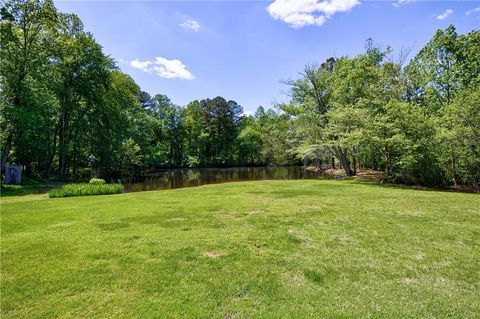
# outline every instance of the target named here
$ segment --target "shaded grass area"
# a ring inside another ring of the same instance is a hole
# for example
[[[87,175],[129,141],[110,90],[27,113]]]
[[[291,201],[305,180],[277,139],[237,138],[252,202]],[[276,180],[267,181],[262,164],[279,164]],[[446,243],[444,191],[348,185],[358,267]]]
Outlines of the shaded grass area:
[[[23,181],[21,185],[9,184],[1,184],[0,195],[1,197],[10,196],[21,196],[34,194],[45,193],[52,188],[61,187],[62,183],[58,182],[41,182],[27,179]]]
[[[59,189],[54,189],[49,192],[49,197],[53,198],[64,197],[87,196],[97,195],[118,194],[123,192],[124,186],[120,184],[106,184],[103,180],[103,184],[95,183],[85,184],[87,183],[73,184],[66,184],[63,188]]]
[[[304,180],[231,183],[172,190],[89,197],[47,199],[24,197],[19,201],[2,202],[1,318],[105,317],[138,318],[310,318],[314,317],[337,318],[367,317],[378,318],[476,318],[480,310],[480,196],[475,194],[427,191],[362,184],[351,181]]]

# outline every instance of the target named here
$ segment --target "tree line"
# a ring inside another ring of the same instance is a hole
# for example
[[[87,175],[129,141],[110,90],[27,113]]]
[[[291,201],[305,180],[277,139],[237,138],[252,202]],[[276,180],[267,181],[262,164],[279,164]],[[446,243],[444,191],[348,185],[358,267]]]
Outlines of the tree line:
[[[220,97],[192,101],[185,106],[174,105],[167,96],[160,94],[152,96],[142,91],[132,78],[122,72],[114,60],[103,53],[102,49],[76,15],[58,12],[50,0],[9,0],[1,9],[1,38],[0,95],[1,117],[1,167],[11,162],[23,165],[27,175],[36,178],[82,178],[94,171],[95,175],[110,178],[144,170],[166,167],[178,167],[289,164],[307,163],[337,165],[349,176],[361,168],[382,169],[387,180],[438,186],[454,184],[478,188],[480,183],[480,32],[476,30],[460,36],[453,26],[437,31],[429,43],[409,62],[405,51],[395,57],[390,47],[382,51],[367,40],[365,53],[352,57],[329,58],[322,65],[308,65],[298,79],[286,81],[290,89],[290,101],[276,105],[275,109],[258,108],[254,115],[246,116],[237,102]]]
[[[26,175],[39,178],[60,177],[79,177],[92,168],[97,174],[106,177],[128,173],[140,169],[150,169],[163,167],[231,165],[254,165],[267,164],[277,160],[269,155],[268,145],[265,150],[261,146],[266,140],[265,131],[283,118],[273,111],[258,111],[258,117],[246,118],[240,105],[233,101],[219,97],[194,101],[183,107],[174,105],[167,96],[159,94],[152,97],[142,91],[132,78],[122,72],[114,60],[102,52],[102,48],[89,32],[85,31],[81,20],[75,15],[58,12],[50,0],[17,0],[6,2],[1,9],[1,106],[2,170],[7,162],[24,165]]]
[[[298,156],[327,161],[332,157],[338,159],[347,176],[354,175],[358,167],[384,170],[384,179],[398,182],[440,186],[453,185],[467,185],[478,190],[480,182],[480,32],[476,30],[460,36],[452,25],[443,30],[438,30],[430,41],[405,65],[408,49],[395,57],[390,48],[382,50],[374,46],[372,40],[367,40],[365,53],[352,57],[330,58],[320,65],[307,66],[299,79],[287,82],[291,89],[291,101],[279,107],[292,119],[291,133],[298,142],[294,148]]]

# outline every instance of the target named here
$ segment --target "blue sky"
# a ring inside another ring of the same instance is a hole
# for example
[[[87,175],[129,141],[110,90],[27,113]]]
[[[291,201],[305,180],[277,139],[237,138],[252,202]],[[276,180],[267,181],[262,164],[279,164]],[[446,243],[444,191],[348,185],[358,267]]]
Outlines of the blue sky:
[[[371,36],[380,47],[391,46],[398,52],[402,48],[413,47],[412,55],[431,38],[435,30],[454,23],[459,33],[465,33],[480,27],[480,1],[422,1],[406,0],[384,1],[336,0],[278,0],[270,1],[55,1],[59,11],[74,13],[80,16],[87,31],[91,32],[104,49],[105,53],[115,58],[123,72],[130,74],[143,90],[151,94],[162,93],[170,97],[175,104],[184,105],[192,100],[220,96],[237,101],[247,111],[253,111],[260,105],[270,107],[272,103],[287,100],[286,87],[281,81],[296,77],[306,64],[319,63],[331,56],[355,55],[363,51],[365,40]]]

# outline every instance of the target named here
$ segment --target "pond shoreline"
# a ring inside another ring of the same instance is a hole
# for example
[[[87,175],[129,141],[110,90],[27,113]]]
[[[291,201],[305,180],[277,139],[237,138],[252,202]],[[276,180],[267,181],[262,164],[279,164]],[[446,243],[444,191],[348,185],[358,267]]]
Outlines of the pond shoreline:
[[[352,177],[345,177],[342,169],[333,169],[317,170],[312,167],[296,166],[244,166],[240,167],[215,167],[160,169],[151,171],[147,174],[138,175],[120,181],[125,187],[124,193],[196,187],[204,185],[229,183],[231,182],[281,180],[320,179],[352,179],[364,183],[393,186],[417,189],[467,193],[478,193],[471,189],[448,187],[433,187],[411,184],[394,183],[383,180],[383,171],[369,170],[359,170],[357,175]],[[44,194],[53,189],[63,188],[64,185],[70,184],[69,181],[59,181],[53,180],[44,182],[27,179],[20,185],[2,185],[0,197],[17,196],[33,194]]]
[[[280,180],[303,179],[316,179],[323,176],[321,173],[308,171],[302,166],[252,166],[248,167],[217,167],[164,169],[155,171],[148,174],[138,176],[122,181],[125,186],[125,192],[134,192],[151,190],[181,188],[199,186],[209,184],[216,184],[230,182],[264,180]]]

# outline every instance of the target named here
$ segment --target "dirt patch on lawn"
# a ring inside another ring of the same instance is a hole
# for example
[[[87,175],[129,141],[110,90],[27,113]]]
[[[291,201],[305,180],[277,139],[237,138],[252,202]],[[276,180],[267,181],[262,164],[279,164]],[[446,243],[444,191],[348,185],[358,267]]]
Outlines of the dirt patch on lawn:
[[[218,252],[213,252],[210,251],[203,253],[203,256],[211,258],[215,258],[220,257],[225,255],[225,254]]]
[[[67,227],[73,224],[73,222],[60,222],[62,223],[53,224],[48,226],[48,227],[53,228],[63,227]]]

